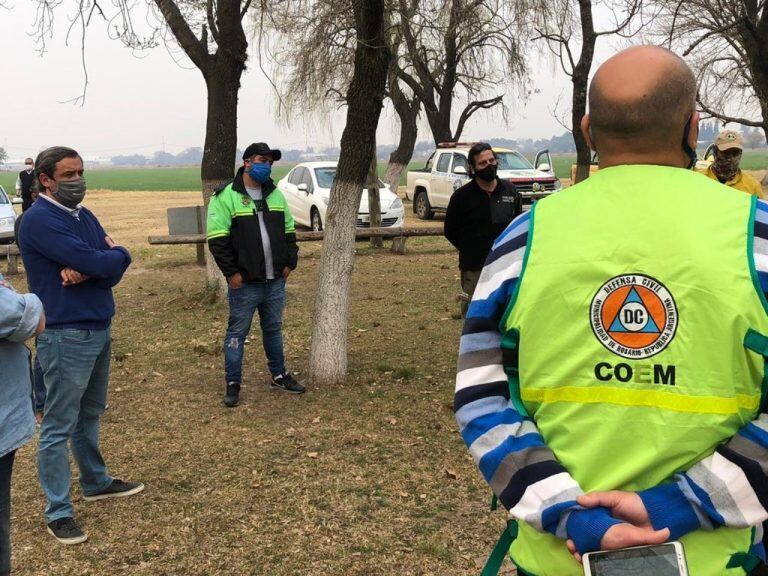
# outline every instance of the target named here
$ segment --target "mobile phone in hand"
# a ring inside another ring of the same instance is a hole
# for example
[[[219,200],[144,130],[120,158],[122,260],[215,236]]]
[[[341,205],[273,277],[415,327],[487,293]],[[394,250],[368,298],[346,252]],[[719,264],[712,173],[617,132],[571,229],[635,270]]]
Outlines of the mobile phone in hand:
[[[606,551],[592,552],[583,555],[584,576],[689,576],[683,547],[680,542],[674,541],[659,545],[643,546]]]

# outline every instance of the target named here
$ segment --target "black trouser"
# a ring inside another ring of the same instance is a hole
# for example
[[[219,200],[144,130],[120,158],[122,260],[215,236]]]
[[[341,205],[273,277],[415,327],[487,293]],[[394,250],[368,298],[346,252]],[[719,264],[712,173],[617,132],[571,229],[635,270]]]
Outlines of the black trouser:
[[[15,451],[13,451],[0,458],[0,576],[9,576],[11,565],[11,549],[10,538],[11,478]]]

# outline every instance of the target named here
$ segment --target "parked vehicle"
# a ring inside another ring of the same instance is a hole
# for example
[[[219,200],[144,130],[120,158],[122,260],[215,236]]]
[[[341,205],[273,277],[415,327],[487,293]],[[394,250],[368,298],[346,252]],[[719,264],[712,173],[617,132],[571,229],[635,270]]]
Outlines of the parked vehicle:
[[[0,243],[7,244],[14,242],[14,226],[16,218],[16,214],[11,201],[9,197],[2,186],[0,186]]]
[[[409,171],[407,175],[406,197],[413,202],[414,213],[421,219],[431,219],[435,212],[444,212],[454,191],[470,180],[467,169],[468,153],[473,143],[444,143],[439,145],[436,151],[430,156],[423,170]],[[562,185],[559,179],[555,177],[549,152],[544,150],[537,153],[534,163],[536,167],[520,154],[512,150],[503,148],[492,148],[497,158],[499,177],[513,183],[525,202],[531,202],[533,194],[548,194],[561,189]]]
[[[714,143],[710,143],[707,147],[702,158],[697,160],[695,166],[696,169],[705,170],[714,162]],[[590,167],[590,176],[599,170],[597,152],[593,152]],[[575,181],[576,164],[572,164],[571,169],[571,185]]]
[[[714,159],[714,143],[710,143],[706,149],[702,159],[697,159],[695,167],[700,170],[705,170],[713,163]]]
[[[598,156],[596,152],[592,152],[591,156],[590,167],[589,172],[590,176],[599,170]],[[570,176],[570,184],[573,185],[576,179],[576,174],[577,166],[575,163],[571,165]]]
[[[326,219],[326,213],[330,199],[330,190],[337,171],[337,162],[305,162],[295,166],[277,185],[284,193],[290,209],[296,222],[317,231],[322,230]],[[379,179],[379,189],[382,227],[402,227],[404,220],[404,209],[402,200]],[[367,190],[364,189],[360,203],[356,226],[360,228],[370,227],[370,219]]]

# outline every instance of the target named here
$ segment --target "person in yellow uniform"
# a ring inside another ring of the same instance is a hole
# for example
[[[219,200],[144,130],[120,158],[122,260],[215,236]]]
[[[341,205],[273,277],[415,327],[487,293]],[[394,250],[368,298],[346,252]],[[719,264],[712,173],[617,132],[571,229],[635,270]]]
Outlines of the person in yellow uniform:
[[[760,183],[751,175],[741,170],[740,165],[743,149],[743,138],[738,132],[731,130],[723,130],[716,138],[714,148],[714,162],[705,169],[699,169],[698,171],[710,178],[733,188],[761,198],[765,198]]]

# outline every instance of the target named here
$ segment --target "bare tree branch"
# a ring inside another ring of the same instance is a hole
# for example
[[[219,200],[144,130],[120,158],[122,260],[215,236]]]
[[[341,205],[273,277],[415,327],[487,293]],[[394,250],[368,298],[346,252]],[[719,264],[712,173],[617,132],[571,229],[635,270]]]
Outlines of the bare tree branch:
[[[489,109],[502,103],[503,99],[503,95],[501,95],[493,98],[479,101],[473,101],[468,104],[461,113],[453,139],[457,142],[460,138],[467,120],[475,113],[479,110],[484,109]]]
[[[768,129],[768,19],[765,0],[742,0],[731,2],[719,0],[661,0],[663,32],[671,47],[680,49],[689,60],[697,75],[699,90],[698,104],[705,113],[724,122]]]
[[[721,112],[717,112],[699,99],[698,103],[702,110],[708,114],[710,118],[716,118],[726,123],[734,123],[746,126],[763,128],[763,122],[737,117],[730,116]]]

